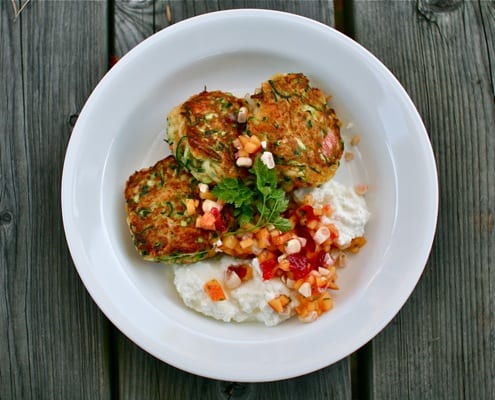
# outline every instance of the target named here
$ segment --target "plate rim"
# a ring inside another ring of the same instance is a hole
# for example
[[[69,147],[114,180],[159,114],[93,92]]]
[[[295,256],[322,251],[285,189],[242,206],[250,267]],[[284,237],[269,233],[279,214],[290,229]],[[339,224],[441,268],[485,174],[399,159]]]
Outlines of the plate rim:
[[[402,93],[401,99],[406,101],[408,108],[412,111],[417,130],[423,133],[423,142],[430,165],[434,183],[431,189],[432,211],[435,220],[430,221],[430,229],[425,242],[429,243],[422,258],[422,267],[418,269],[417,279],[411,284],[409,292],[403,296],[403,301],[395,307],[386,317],[382,318],[382,325],[376,326],[371,337],[365,334],[366,338],[356,349],[375,337],[393,318],[402,308],[416,286],[426,266],[434,240],[438,218],[439,193],[438,188],[438,174],[434,155],[426,128],[416,107],[403,87],[397,79],[379,59],[361,45],[327,25],[309,18],[286,12],[256,9],[238,9],[218,11],[195,16],[181,21],[158,32],[149,37],[128,52],[99,82],[88,98],[73,129],[67,148],[63,168],[61,190],[61,204],[64,229],[70,253],[77,271],[93,300],[110,321],[137,345],[163,361],[180,369],[194,374],[214,379],[233,380],[248,382],[263,382],[291,378],[305,374],[330,365],[324,362],[299,371],[293,370],[288,373],[281,373],[266,377],[253,376],[249,377],[238,376],[229,372],[221,373],[209,371],[202,371],[157,356],[155,351],[150,343],[144,343],[141,337],[137,334],[121,327],[128,328],[115,314],[118,310],[113,310],[113,305],[104,304],[105,291],[90,284],[90,279],[84,272],[81,266],[80,254],[74,242],[71,238],[69,205],[72,173],[71,164],[78,143],[82,138],[87,111],[95,100],[100,91],[104,90],[106,83],[119,73],[121,68],[125,68],[126,62],[148,46],[160,39],[162,35],[166,35],[194,24],[198,21],[209,21],[223,18],[268,17],[282,17],[292,21],[296,21],[321,27],[352,46],[356,50],[367,56],[381,71],[387,75],[387,79]],[[331,364],[339,361],[351,353],[344,351]]]

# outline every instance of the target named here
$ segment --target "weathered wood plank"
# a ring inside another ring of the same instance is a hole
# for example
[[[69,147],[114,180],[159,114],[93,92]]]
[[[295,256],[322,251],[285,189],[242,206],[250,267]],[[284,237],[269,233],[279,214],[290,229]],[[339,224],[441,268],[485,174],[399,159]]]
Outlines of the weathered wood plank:
[[[232,0],[219,2],[215,0],[116,0],[114,7],[114,52],[116,57],[120,58],[132,48],[153,33],[171,24],[192,16],[224,9],[243,8],[264,8],[290,12],[308,17],[333,26],[334,22],[333,11],[333,2],[329,0],[307,0],[303,2],[299,1],[275,0],[266,1],[260,0]]]
[[[119,342],[119,399],[129,399],[144,398],[148,400],[161,399],[199,399],[203,400],[224,399],[246,399],[259,400],[268,399],[301,400],[350,399],[349,363],[346,359],[334,365],[303,377],[271,383],[239,383],[214,380],[200,377],[181,371],[158,360],[141,350],[121,335]]]
[[[192,16],[214,11],[241,8],[258,8],[275,10],[289,12],[311,18],[331,26],[334,26],[334,13],[333,0],[306,0],[302,1],[298,0],[225,0],[221,1],[213,0],[157,0],[155,8],[155,31],[163,28],[175,22],[188,18]],[[167,7],[171,10],[167,19]]]
[[[393,71],[411,95],[419,110],[430,134],[438,165],[440,189],[440,209],[437,236],[425,273],[408,303],[387,329],[373,341],[370,361],[370,398],[382,399],[495,399],[495,239],[494,222],[495,194],[495,114],[493,84],[495,52],[495,3],[491,1],[421,1],[392,2],[378,1],[355,1],[355,38],[373,52]]]
[[[0,47],[0,95],[3,100],[0,103],[0,133],[1,137],[0,148],[0,289],[1,296],[0,307],[0,398],[20,398],[30,391],[26,383],[30,375],[30,367],[27,355],[29,351],[28,321],[24,312],[26,301],[26,287],[17,295],[16,281],[25,286],[28,273],[26,257],[16,255],[16,248],[25,247],[25,243],[16,243],[21,239],[17,226],[22,223],[27,224],[27,216],[19,212],[28,207],[27,199],[15,192],[15,181],[26,180],[27,172],[24,165],[17,165],[16,160],[25,157],[25,139],[23,135],[17,138],[12,134],[16,129],[24,132],[22,85],[22,79],[13,79],[13,76],[20,74],[22,70],[20,24],[13,24],[14,13],[11,5],[6,2],[0,2],[0,34],[3,43]],[[15,160],[11,154],[17,154]]]
[[[219,398],[254,399],[331,399],[335,398],[344,399],[351,397],[350,371],[349,360],[344,360],[337,364],[301,378],[279,382],[258,384],[240,384],[212,380],[195,376],[179,370],[157,360],[141,350],[123,336],[118,333],[118,395],[124,399],[144,398],[151,399],[184,399],[215,399]],[[150,34],[171,24],[192,16],[223,9],[240,8],[267,8],[291,12],[318,20],[329,25],[333,25],[333,1],[308,0],[303,2],[279,0],[263,1],[223,1],[159,0],[155,2],[116,2],[115,13],[115,29],[118,56],[122,56],[127,50]],[[150,9],[154,9],[154,18],[149,18]]]
[[[102,2],[80,3],[52,1],[31,2],[17,19],[13,18],[10,1],[1,1],[0,6],[0,29],[2,40],[0,48],[0,111],[1,153],[0,194],[0,284],[1,290],[0,313],[0,399],[101,399],[110,397],[109,371],[107,363],[105,339],[107,324],[83,287],[72,264],[65,240],[60,211],[60,183],[63,159],[73,120],[97,81],[104,74],[107,63],[107,25],[106,4]]]
[[[135,1],[131,0],[117,0],[114,4],[113,15],[114,25],[113,49],[115,57],[120,58],[139,43],[149,36],[154,33],[155,29],[154,15],[155,5],[155,0],[149,0]]]

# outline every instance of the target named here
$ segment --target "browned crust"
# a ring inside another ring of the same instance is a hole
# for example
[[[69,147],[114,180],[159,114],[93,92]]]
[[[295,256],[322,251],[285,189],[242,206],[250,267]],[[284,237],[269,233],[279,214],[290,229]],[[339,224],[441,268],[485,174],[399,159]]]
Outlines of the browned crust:
[[[248,121],[247,128],[248,134],[256,135],[261,139],[267,141],[268,148],[274,155],[278,172],[283,179],[285,187],[290,188],[319,185],[330,179],[336,173],[343,150],[343,145],[340,135],[340,124],[333,109],[329,108],[326,97],[319,89],[311,87],[308,78],[299,72],[290,74],[277,75],[262,84],[259,92],[252,96],[255,104],[252,110],[252,116]]]
[[[172,154],[199,180],[208,183],[212,181],[218,182],[225,177],[239,177],[239,169],[235,163],[235,150],[232,143],[245,128],[245,124],[237,123],[237,117],[240,108],[246,106],[246,102],[228,93],[220,91],[210,91],[204,91],[191,97],[171,112],[168,119],[169,125],[169,142]],[[208,162],[208,168],[205,168],[204,162]]]
[[[213,244],[216,238],[214,233],[195,227],[195,217],[187,214],[185,200],[198,198],[197,183],[189,173],[181,168],[173,157],[169,156],[151,167],[140,170],[131,175],[126,185],[125,190],[127,221],[137,250],[146,260],[160,261],[172,263],[188,263],[216,255]]]

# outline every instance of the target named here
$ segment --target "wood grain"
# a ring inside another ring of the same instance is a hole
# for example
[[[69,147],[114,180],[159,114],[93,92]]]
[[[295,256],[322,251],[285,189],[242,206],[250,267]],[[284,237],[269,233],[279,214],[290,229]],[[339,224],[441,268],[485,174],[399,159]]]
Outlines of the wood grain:
[[[130,50],[146,38],[155,32],[155,1],[151,0],[135,1],[130,1],[116,0],[112,11],[114,23],[113,31],[114,35],[112,39],[113,40],[114,54],[119,59]]]
[[[290,12],[308,17],[333,26],[334,22],[333,4],[332,0],[307,0],[303,1],[272,0],[268,1],[256,0],[233,0],[227,1],[205,0],[116,0],[113,9],[114,28],[113,29],[114,35],[113,39],[114,55],[119,59],[136,45],[152,34],[174,23],[193,16],[226,9],[245,8],[264,8]]]
[[[407,2],[355,1],[355,38],[373,52],[392,70],[405,87],[420,111],[430,135],[439,170],[440,208],[437,235],[424,275],[407,304],[386,330],[375,339],[369,352],[369,398],[381,399],[495,399],[495,233],[493,224],[495,203],[495,112],[493,92],[495,4],[491,1],[411,1]]]
[[[437,236],[425,273],[404,309],[377,338],[354,357],[357,374],[351,385],[349,359],[300,378],[269,383],[244,384],[206,379],[179,370],[148,355],[112,327],[91,300],[75,272],[65,241],[60,212],[60,184],[65,148],[82,105],[105,72],[110,49],[119,57],[157,30],[194,15],[230,8],[269,8],[303,15],[333,26],[333,0],[172,0],[30,1],[16,19],[10,0],[0,1],[0,212],[0,399],[340,399],[359,398],[390,399],[495,399],[495,74],[495,1],[478,0],[342,1],[345,27],[395,73],[415,102],[429,131],[439,170],[441,203]],[[18,9],[27,1],[15,0]]]
[[[88,95],[105,70],[107,61],[106,5],[102,3],[31,2],[17,19],[13,18],[10,1],[1,1],[0,6],[0,29],[2,40],[0,48],[1,137],[0,212],[0,399],[90,399],[109,398],[110,390],[105,339],[107,324],[81,284],[70,258],[64,235],[60,210],[60,182],[65,148],[71,131],[70,116],[78,113]]]
[[[173,23],[188,18],[192,16],[222,10],[242,8],[268,9],[288,12],[304,16],[321,22],[331,26],[334,26],[334,13],[333,0],[238,0],[157,0],[155,8],[155,30],[161,29],[171,24],[167,19],[166,7],[170,7],[171,23]]]
[[[349,363],[346,359],[334,365],[303,377],[268,383],[240,383],[214,380],[197,376],[181,371],[158,360],[144,352],[124,337],[120,335],[118,348],[119,362],[119,396],[122,400],[141,398],[149,400],[164,399],[212,400],[217,399],[244,399],[257,400],[268,399],[301,400],[350,399]]]

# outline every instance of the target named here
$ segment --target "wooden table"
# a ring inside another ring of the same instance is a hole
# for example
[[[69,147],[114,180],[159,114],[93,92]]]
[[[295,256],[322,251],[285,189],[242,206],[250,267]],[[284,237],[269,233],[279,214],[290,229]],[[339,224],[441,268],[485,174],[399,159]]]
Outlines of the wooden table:
[[[0,0],[0,165],[0,399],[430,399],[495,399],[495,31],[495,1],[431,0],[404,1],[258,0],[220,0],[66,1],[32,0],[18,13],[26,0]],[[294,12],[337,27],[372,51],[392,70],[415,102],[429,132],[439,169],[440,209],[437,234],[425,272],[407,304],[383,332],[356,353],[334,365],[302,377],[278,382],[245,384],[212,380],[185,373],[151,357],[123,336],[100,312],[83,286],[72,263],[63,232],[60,207],[60,182],[65,149],[77,116],[90,93],[114,60],[152,33],[185,18],[214,10],[243,7],[268,8]]]

